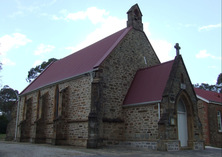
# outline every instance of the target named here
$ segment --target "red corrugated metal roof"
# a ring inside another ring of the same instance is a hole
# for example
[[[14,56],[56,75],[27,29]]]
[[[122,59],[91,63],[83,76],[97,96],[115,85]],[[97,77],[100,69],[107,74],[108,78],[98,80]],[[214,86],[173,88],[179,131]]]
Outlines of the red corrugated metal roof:
[[[202,89],[196,88],[194,88],[195,91],[197,96],[199,96],[204,99],[208,101],[221,102],[222,102],[222,94],[220,93],[215,92],[211,91],[207,91]]]
[[[129,90],[125,98],[123,105],[137,104],[140,103],[156,101],[162,100],[162,94],[166,85],[174,60],[167,62],[150,67],[138,70],[136,74]]]
[[[75,76],[92,70],[100,65],[104,60],[112,51],[123,38],[131,29],[133,27],[129,27],[121,30],[95,43],[85,48],[66,57],[53,63],[40,75],[28,86],[22,91],[20,95],[34,90],[49,84]]]

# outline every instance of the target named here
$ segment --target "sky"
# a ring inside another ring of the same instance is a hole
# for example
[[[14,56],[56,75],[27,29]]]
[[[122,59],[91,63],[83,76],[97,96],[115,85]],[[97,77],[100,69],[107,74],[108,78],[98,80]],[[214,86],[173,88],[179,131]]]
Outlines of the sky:
[[[0,0],[0,61],[3,65],[0,72],[1,80],[1,89],[5,84],[20,92],[29,84],[26,80],[29,70],[34,67],[51,58],[55,58],[60,59],[97,41],[126,27],[127,16],[126,12],[135,4],[138,4],[143,15],[142,20],[145,32],[161,62],[165,62],[174,58],[176,54],[174,46],[178,42],[181,48],[180,53],[182,56],[191,80],[192,84],[201,83],[216,84],[217,77],[221,72],[221,0],[188,0],[184,1],[174,0],[104,0],[41,0]]]

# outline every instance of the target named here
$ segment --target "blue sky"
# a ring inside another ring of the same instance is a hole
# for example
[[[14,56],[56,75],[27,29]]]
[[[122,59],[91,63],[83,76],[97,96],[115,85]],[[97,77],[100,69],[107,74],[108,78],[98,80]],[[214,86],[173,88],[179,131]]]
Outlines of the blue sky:
[[[142,19],[144,26],[144,30],[159,58],[163,62],[173,59],[176,54],[174,47],[175,43],[179,43],[181,47],[180,53],[182,54],[184,61],[190,77],[193,84],[200,83],[204,83],[215,84],[218,76],[221,71],[221,0],[188,0],[184,1],[172,0],[117,0],[85,0],[81,1],[71,0],[6,0],[0,0],[0,41],[1,45],[0,50],[0,60],[3,64],[3,69],[0,73],[2,86],[7,85],[21,92],[28,84],[25,80],[30,69],[53,57],[60,59],[117,31],[126,27],[127,15],[126,13],[132,5],[138,3],[143,15]]]

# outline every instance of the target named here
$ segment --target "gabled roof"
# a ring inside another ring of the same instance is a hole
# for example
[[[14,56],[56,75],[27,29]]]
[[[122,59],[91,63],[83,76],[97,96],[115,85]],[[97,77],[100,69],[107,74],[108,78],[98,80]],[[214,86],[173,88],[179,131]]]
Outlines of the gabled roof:
[[[131,29],[133,27],[129,27],[121,30],[95,43],[83,49],[53,63],[48,66],[33,82],[22,91],[20,95],[27,93],[45,86],[48,85],[77,76],[93,70],[98,67],[117,45],[125,36]]]
[[[221,104],[222,102],[222,94],[220,93],[215,92],[211,91],[207,91],[202,89],[196,88],[194,88],[195,91],[198,98],[208,103],[217,103]]]
[[[125,98],[123,105],[130,105],[147,103],[156,102],[160,102],[162,99],[162,95],[168,79],[171,71],[174,60],[167,62],[150,67],[138,70],[136,74],[128,92]]]

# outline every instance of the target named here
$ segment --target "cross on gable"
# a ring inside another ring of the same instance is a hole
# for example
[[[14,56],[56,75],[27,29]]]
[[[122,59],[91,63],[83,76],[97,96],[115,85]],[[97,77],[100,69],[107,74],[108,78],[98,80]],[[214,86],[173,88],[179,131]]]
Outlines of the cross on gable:
[[[178,56],[179,55],[179,51],[181,48],[177,42],[174,47],[176,50],[176,55]]]

